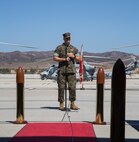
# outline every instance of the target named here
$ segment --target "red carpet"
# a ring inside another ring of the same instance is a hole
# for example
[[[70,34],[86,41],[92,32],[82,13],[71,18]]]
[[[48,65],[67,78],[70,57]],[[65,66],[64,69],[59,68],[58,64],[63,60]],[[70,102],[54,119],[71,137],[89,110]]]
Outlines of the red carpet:
[[[95,137],[95,135],[92,124],[88,123],[28,123],[24,128],[20,130],[12,140],[12,142],[96,142]]]

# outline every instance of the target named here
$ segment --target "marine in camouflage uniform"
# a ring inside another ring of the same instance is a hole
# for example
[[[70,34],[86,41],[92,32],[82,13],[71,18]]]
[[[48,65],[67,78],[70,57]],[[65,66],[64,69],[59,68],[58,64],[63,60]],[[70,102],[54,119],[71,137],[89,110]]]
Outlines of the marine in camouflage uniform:
[[[65,84],[65,80],[68,83],[69,97],[70,102],[71,100],[71,109],[76,109],[74,110],[80,109],[75,105],[76,95],[76,75],[75,60],[80,60],[80,56],[78,52],[78,49],[71,45],[70,42],[70,33],[66,33],[62,35],[64,36],[63,37],[65,42],[61,45],[60,45],[55,49],[54,54],[54,60],[59,62],[58,71],[58,76],[57,80],[58,86],[58,100],[60,103],[60,110],[63,110],[64,108],[64,96]]]

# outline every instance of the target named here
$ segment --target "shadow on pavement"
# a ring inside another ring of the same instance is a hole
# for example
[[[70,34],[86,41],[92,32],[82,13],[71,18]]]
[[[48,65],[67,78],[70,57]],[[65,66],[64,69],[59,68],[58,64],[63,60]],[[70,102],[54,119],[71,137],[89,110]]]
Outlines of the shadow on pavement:
[[[125,121],[135,129],[138,131],[139,131],[139,120],[127,120]]]
[[[72,138],[70,137],[23,137],[15,138],[17,137],[12,138],[8,137],[1,137],[0,140],[0,142],[51,142],[49,141],[53,142],[57,141],[58,142],[72,142]],[[94,139],[96,138],[81,137],[75,137],[74,140],[74,142],[110,142],[110,139],[108,138],[100,138]],[[125,139],[125,142],[138,142],[139,140],[137,139]]]
[[[111,138],[97,138],[96,142],[111,142],[110,139]],[[125,139],[125,142],[138,142],[139,140],[139,139]]]
[[[48,109],[55,110],[55,109],[59,110],[59,107],[41,107],[41,109]]]
[[[74,137],[74,139],[71,138],[73,137],[65,137],[61,136],[63,137],[57,136],[59,137],[55,136],[49,136],[51,137],[47,136],[37,136],[33,137],[15,137],[11,139],[5,138],[0,139],[0,142],[7,142],[9,141],[7,140],[11,140],[8,142],[72,142],[72,141],[77,142],[96,142],[96,139],[93,137]]]

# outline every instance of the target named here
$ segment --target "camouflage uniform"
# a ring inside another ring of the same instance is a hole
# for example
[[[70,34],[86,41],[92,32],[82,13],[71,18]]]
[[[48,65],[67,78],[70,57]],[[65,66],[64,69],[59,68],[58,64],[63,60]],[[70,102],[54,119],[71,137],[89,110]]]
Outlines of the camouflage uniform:
[[[74,62],[75,62],[75,59],[72,58],[69,62],[67,61],[59,62],[58,71],[58,76],[57,80],[58,86],[58,101],[60,102],[64,102],[64,96],[65,84],[66,79],[67,81],[69,92],[69,100],[71,101],[75,101],[76,99],[76,70]],[[76,56],[79,56],[78,49],[77,49],[71,45],[68,48],[63,42],[63,44],[58,46],[55,50],[54,52],[54,56],[57,56],[61,58],[65,58],[67,57],[67,53],[72,53]]]

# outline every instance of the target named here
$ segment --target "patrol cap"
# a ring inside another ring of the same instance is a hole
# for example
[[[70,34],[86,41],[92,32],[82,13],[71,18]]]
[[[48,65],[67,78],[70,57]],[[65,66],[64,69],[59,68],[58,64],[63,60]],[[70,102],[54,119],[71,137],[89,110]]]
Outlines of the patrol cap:
[[[66,33],[65,34],[64,32],[63,37],[66,38],[70,37],[70,33],[68,32]]]

